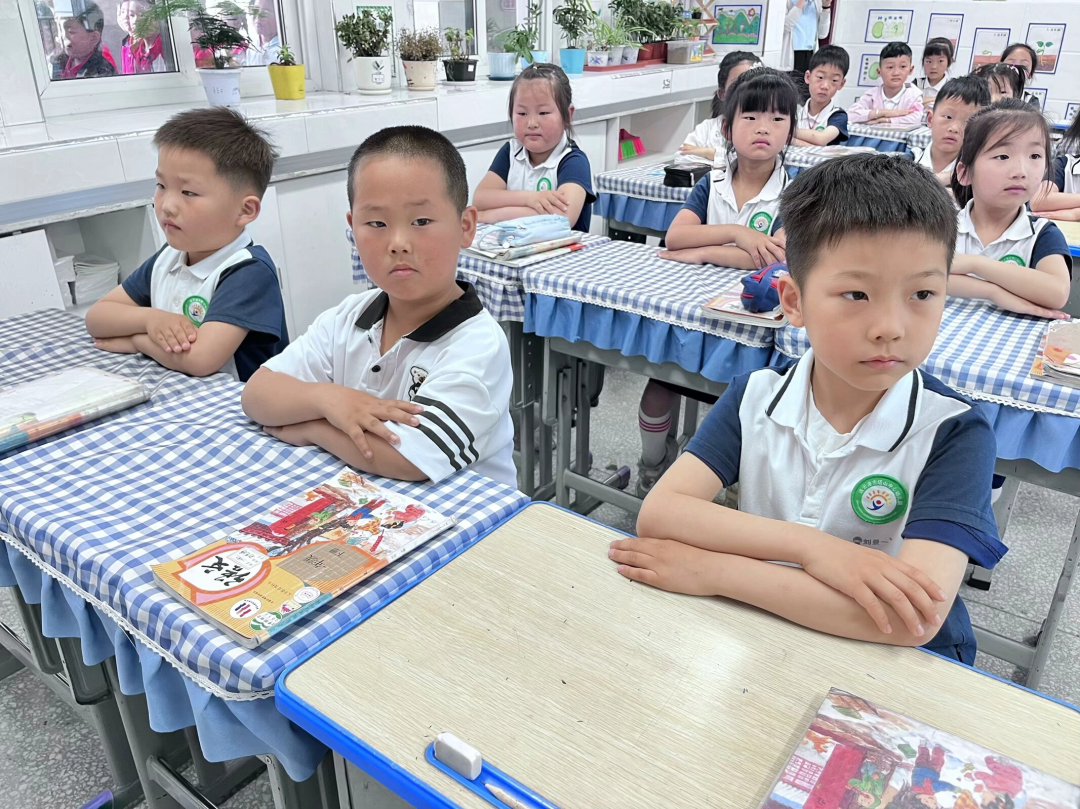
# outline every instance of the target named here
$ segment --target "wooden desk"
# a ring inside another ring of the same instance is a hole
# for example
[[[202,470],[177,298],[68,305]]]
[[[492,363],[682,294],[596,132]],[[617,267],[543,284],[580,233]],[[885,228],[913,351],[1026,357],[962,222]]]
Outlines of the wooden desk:
[[[424,749],[440,731],[450,730],[480,750],[486,759],[565,809],[688,807],[757,808],[830,687],[834,685],[1074,782],[1080,781],[1080,711],[919,650],[875,645],[821,635],[734,602],[668,594],[621,578],[606,556],[607,544],[620,533],[546,504],[532,504],[429,579],[288,674],[278,696],[282,711],[340,752],[354,735],[455,804],[472,809],[490,806],[424,761]],[[346,736],[309,721],[290,703],[297,700],[341,726]],[[447,806],[437,799],[416,805]]]

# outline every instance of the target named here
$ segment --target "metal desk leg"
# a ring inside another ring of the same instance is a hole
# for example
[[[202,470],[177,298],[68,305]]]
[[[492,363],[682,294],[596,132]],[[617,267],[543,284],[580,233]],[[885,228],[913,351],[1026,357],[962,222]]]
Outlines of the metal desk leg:
[[[1050,609],[1041,629],[1035,648],[1034,657],[1024,684],[1031,688],[1037,688],[1044,672],[1049,656],[1053,639],[1064,608],[1067,596],[1080,559],[1080,516],[1078,516],[1064,564],[1052,598]]]
[[[570,453],[573,412],[572,398],[574,389],[572,385],[572,372],[570,368],[561,368],[557,373],[556,393],[558,405],[557,437],[555,479],[555,495],[557,505],[566,508],[570,507],[569,490],[566,483],[566,474],[570,467]]]
[[[24,668],[23,664],[10,652],[2,645],[0,645],[0,680],[6,679],[9,676],[20,671]]]
[[[1016,477],[1006,477],[997,501],[993,506],[993,511],[998,529],[999,536],[1003,539],[1007,529],[1018,491],[1020,479]],[[971,563],[966,581],[968,585],[976,589],[989,590],[991,585],[992,571]]]
[[[314,774],[306,781],[296,782],[288,775],[274,756],[258,756],[266,764],[275,806],[279,809],[339,809],[339,789],[335,772],[334,754],[328,751]]]
[[[369,776],[363,771],[337,754],[333,755],[341,809],[407,809],[408,804],[400,797]]]
[[[504,324],[508,336],[511,356],[513,381],[510,407],[518,434],[518,488],[531,499],[535,490],[535,478],[536,456],[534,441],[535,426],[534,397],[531,393],[532,385],[532,370],[525,337],[521,323],[511,322]]]

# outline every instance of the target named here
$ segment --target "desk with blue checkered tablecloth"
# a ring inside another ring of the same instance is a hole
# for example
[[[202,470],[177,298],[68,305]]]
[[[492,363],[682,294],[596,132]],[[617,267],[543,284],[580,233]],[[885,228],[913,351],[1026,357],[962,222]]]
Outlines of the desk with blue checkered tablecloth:
[[[844,144],[852,147],[867,146],[881,152],[908,151],[910,146],[918,145],[928,136],[929,130],[925,127],[895,127],[880,125],[855,124],[851,122],[848,127],[849,138]]]
[[[663,235],[689,195],[691,187],[672,187],[664,185],[664,168],[670,161],[651,164],[638,164],[601,173],[596,176],[595,186],[597,195],[596,213],[617,227],[620,223]]]
[[[239,384],[230,382],[166,401],[150,409],[133,409],[110,421],[29,448],[0,462],[0,531],[6,532],[7,554],[0,554],[0,587],[18,584],[27,602],[41,603],[47,634],[81,639],[85,661],[91,665],[115,656],[124,693],[146,693],[152,728],[164,732],[196,724],[205,754],[214,761],[261,753],[274,753],[296,781],[309,777],[325,752],[321,745],[280,716],[270,699],[278,672],[299,656],[326,641],[335,631],[362,619],[432,572],[526,502],[522,494],[466,470],[436,485],[377,480],[382,486],[405,493],[458,520],[456,526],[254,651],[242,647],[155,585],[149,566],[193,551],[218,531],[245,522],[278,498],[329,477],[341,464],[315,447],[295,448],[262,433],[241,411]]]

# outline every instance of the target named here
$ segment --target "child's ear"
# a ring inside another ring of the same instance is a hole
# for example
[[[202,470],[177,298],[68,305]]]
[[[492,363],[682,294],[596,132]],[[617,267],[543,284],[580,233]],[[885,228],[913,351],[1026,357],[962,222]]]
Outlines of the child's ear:
[[[569,116],[569,120],[572,121],[575,112],[575,108],[574,105],[570,105],[568,109]]]
[[[350,229],[353,229],[353,219],[351,210],[346,212],[346,217],[347,223]],[[355,239],[355,232],[354,237]]]
[[[927,108],[926,113],[926,123],[927,127],[932,126],[933,118],[933,108]]]
[[[236,224],[240,227],[245,227],[256,219],[259,215],[261,211],[261,201],[259,197],[255,195],[248,195],[242,199],[239,215]]]
[[[806,70],[804,74],[804,82],[808,84],[811,78],[811,75],[810,70]]]
[[[462,237],[460,245],[463,248],[471,246],[475,237],[477,225],[478,211],[475,206],[470,205],[465,208],[462,214],[461,222],[462,228]]]
[[[798,286],[790,275],[786,273],[778,276],[778,291],[781,308],[793,327],[803,327],[804,321],[801,310],[801,294]]]
[[[955,168],[957,180],[963,186],[969,186],[971,183],[968,169],[966,165],[958,161]]]

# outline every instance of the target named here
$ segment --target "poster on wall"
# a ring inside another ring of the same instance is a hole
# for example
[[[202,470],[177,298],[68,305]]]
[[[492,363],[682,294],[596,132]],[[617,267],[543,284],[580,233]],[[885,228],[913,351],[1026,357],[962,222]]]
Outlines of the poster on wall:
[[[1037,99],[1039,103],[1040,109],[1045,110],[1047,96],[1048,90],[1045,88],[1025,87],[1024,92],[1025,94],[1029,94]]]
[[[1075,118],[1080,108],[1080,102],[1069,102],[1067,106],[1065,116],[1062,122],[1070,124]]]
[[[928,30],[927,41],[934,38],[947,38],[952,44],[955,54],[962,31],[964,14],[951,14],[931,13]]]
[[[713,5],[712,16],[718,22],[712,30],[711,43],[715,45],[732,45],[750,49],[758,49],[764,43],[764,26],[766,6],[762,4],[752,5],[718,5]]]
[[[865,37],[864,41],[868,43],[907,42],[909,38],[913,14],[913,10],[891,9],[869,9]]]
[[[973,42],[972,59],[969,70],[973,70],[983,65],[1000,61],[1000,55],[1010,42],[1011,28],[976,28]]]
[[[861,57],[859,74],[857,84],[861,87],[874,87],[881,84],[879,72],[880,66],[879,53],[864,53]]]
[[[1062,42],[1065,32],[1066,24],[1055,24],[1029,23],[1025,42],[1035,49],[1038,59],[1035,72],[1056,73]]]

